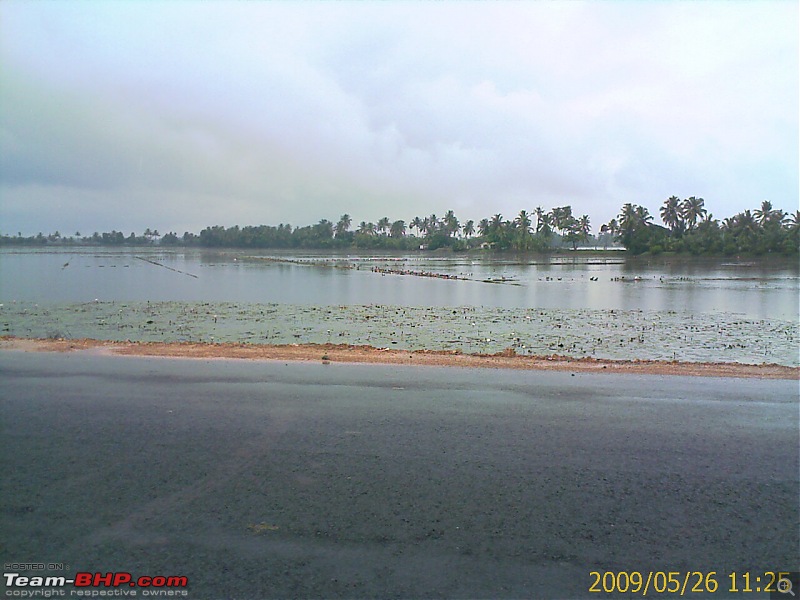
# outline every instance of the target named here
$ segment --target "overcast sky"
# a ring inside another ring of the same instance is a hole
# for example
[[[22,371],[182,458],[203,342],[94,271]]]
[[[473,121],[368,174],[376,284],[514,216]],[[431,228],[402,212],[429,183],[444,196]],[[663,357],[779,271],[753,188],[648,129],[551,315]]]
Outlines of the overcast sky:
[[[716,218],[726,217],[767,200],[789,212],[798,208],[798,2],[392,2],[372,3],[216,2],[40,2],[0,1],[0,231],[6,233],[122,231],[198,231],[209,224],[310,224],[349,213],[355,220],[410,219],[452,209],[461,220],[570,204],[576,214],[590,215],[594,232],[627,202],[646,205],[654,215],[667,196],[702,196]]]

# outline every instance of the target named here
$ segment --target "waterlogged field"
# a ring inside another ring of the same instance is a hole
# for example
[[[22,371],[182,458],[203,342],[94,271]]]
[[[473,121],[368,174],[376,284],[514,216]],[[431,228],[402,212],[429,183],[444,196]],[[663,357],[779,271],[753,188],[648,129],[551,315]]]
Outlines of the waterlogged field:
[[[143,341],[232,342],[259,344],[332,343],[415,350],[422,349],[493,353],[512,348],[519,354],[606,358],[759,363],[798,366],[798,267],[787,261],[682,261],[633,260],[615,256],[565,256],[538,258],[408,255],[367,256],[145,249],[113,250],[86,248],[55,251],[5,250],[0,253],[0,326],[3,335]]]
[[[683,312],[629,311],[578,309],[518,309],[467,307],[452,308],[373,305],[367,306],[315,306],[276,304],[202,303],[174,302],[95,302],[45,307],[31,303],[8,303],[0,309],[4,335],[39,338],[88,338],[119,341],[235,342],[257,344],[326,343],[375,346],[379,348],[448,350],[469,353],[497,353],[512,347],[517,354],[630,359],[762,363],[797,366],[798,323],[748,319],[720,313],[696,317]]]

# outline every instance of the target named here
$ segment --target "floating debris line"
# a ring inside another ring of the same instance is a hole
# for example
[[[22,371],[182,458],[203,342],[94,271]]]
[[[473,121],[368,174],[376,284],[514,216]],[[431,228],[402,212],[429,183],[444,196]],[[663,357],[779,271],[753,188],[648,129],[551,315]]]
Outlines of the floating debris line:
[[[432,271],[403,268],[393,268],[378,266],[371,266],[368,270],[373,273],[384,275],[390,275],[411,276],[446,280],[467,281],[494,284],[503,284],[521,286],[516,277],[504,276],[478,279],[460,274],[455,274]],[[269,257],[247,257],[251,259],[268,262],[294,264],[304,266],[310,266],[349,270],[362,270],[360,264],[347,261],[343,264],[337,261],[321,260],[309,260]],[[392,259],[391,262],[401,262],[401,259]]]
[[[152,260],[139,256],[135,256],[135,258],[154,265],[182,274],[195,278],[198,278],[198,276],[194,274],[179,270],[174,268]]]
[[[371,268],[372,272],[384,275],[388,274],[391,275],[412,276],[434,278],[452,280],[463,280],[470,281],[474,280],[467,277],[451,274],[420,270],[420,271],[408,269],[394,269],[375,266]]]

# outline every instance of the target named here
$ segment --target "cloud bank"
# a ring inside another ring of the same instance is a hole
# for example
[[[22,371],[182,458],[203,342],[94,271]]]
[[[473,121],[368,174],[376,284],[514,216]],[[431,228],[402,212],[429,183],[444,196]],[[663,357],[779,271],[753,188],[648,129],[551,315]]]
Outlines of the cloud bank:
[[[725,3],[721,2],[351,3],[129,2],[33,3],[10,0],[0,6],[0,231],[159,230],[196,231],[209,224],[307,224],[349,213],[355,220],[406,219],[453,209],[462,220],[571,203],[576,214],[589,214],[595,229],[615,215],[624,202],[644,203],[653,213],[667,196],[702,196],[715,216],[728,216],[767,199],[786,211],[798,208],[798,6],[791,2]]]

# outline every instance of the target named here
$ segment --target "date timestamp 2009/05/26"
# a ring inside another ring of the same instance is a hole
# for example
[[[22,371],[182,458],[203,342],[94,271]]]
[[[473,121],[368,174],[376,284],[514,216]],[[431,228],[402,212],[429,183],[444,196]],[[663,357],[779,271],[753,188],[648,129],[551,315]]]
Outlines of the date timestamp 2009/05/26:
[[[591,580],[588,591],[596,593],[629,593],[646,595],[650,593],[666,593],[683,595],[687,593],[710,593],[723,592],[728,594],[745,593],[766,593],[779,592],[790,597],[795,595],[792,582],[796,573],[785,571],[742,572],[719,573],[715,571],[704,572],[698,571],[592,571],[589,576]]]

